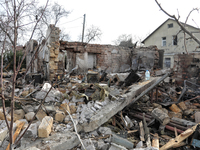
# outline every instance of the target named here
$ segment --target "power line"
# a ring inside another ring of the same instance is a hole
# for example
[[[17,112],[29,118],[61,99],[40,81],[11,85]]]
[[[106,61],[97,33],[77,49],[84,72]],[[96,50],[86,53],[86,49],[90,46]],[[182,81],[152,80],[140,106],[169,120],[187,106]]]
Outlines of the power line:
[[[83,26],[76,26],[72,27],[67,28],[69,27],[66,28],[68,29],[81,27]]]
[[[77,18],[73,20],[60,24],[61,25],[68,23],[73,22],[81,18],[82,18],[84,17],[81,17]]]

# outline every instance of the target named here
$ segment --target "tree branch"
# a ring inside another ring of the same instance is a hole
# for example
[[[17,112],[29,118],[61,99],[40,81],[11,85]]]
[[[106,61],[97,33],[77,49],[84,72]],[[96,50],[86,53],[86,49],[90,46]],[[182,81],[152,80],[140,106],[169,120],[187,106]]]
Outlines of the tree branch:
[[[198,8],[193,8],[189,13],[186,19],[185,24],[187,23],[188,19],[192,12],[196,10],[196,11],[200,11],[199,10]]]
[[[47,0],[45,7],[40,17],[37,21],[35,25],[29,40],[29,44],[28,42],[29,45],[32,38],[36,28],[43,15],[46,8],[48,4],[49,0]],[[27,52],[26,50],[25,54],[24,54],[19,66],[18,65],[17,72],[18,73],[23,62],[27,53]]]
[[[1,56],[1,95],[3,108],[3,112],[6,124],[8,129],[10,128],[7,118],[6,114],[5,103],[4,91],[3,84],[3,55],[5,47],[6,37],[6,33],[5,36],[2,49]]]
[[[158,2],[157,0],[155,0],[155,1],[161,10],[167,15],[175,20],[183,31],[187,33],[188,35],[192,37],[192,39],[196,41],[198,44],[200,48],[200,40],[197,38],[189,31],[184,27],[186,26],[181,24],[183,23],[179,22],[179,18],[175,18],[177,17],[175,15],[171,15],[164,10]],[[188,14],[190,15],[193,10]]]

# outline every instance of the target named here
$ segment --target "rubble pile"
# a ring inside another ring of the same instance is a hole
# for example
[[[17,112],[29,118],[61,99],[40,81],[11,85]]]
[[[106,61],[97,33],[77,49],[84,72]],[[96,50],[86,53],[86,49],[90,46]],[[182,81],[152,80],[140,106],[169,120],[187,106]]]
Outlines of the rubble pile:
[[[69,74],[61,79],[57,79],[51,83],[45,82],[42,84],[29,84],[16,87],[15,92],[16,105],[14,112],[14,130],[16,134],[16,140],[15,149],[39,149],[43,150],[48,149],[69,149],[78,150],[82,149],[93,150],[97,149],[102,150],[133,149],[137,150],[141,149],[150,150],[175,148],[173,149],[191,149],[195,147],[199,147],[199,125],[200,119],[199,90],[199,86],[188,81],[185,82],[183,87],[176,85],[173,79],[173,73],[168,70],[160,70],[152,71],[150,80],[144,81],[144,71],[140,72],[133,71],[126,73],[107,74],[105,70],[100,74],[94,71],[88,71],[87,75],[81,75],[73,76]],[[3,108],[0,108],[0,150],[6,149],[9,143],[8,132],[3,112]],[[4,90],[6,101],[10,102],[11,81],[4,79]],[[10,122],[10,108],[6,106],[6,117]],[[19,139],[20,135],[24,137]]]

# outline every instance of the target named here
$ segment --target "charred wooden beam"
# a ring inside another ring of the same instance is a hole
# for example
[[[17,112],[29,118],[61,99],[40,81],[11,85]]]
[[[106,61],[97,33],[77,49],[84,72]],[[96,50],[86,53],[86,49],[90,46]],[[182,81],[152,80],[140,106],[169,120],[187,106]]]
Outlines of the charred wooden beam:
[[[178,118],[174,117],[172,119],[171,117],[171,122],[172,120],[174,124],[175,123],[186,126],[192,126],[196,125],[196,123],[183,119]]]
[[[127,107],[132,107],[130,106],[143,96],[149,92],[154,88],[161,82],[166,78],[168,77],[170,73],[166,73],[165,75],[153,84],[148,88],[142,92],[139,96],[136,97],[138,98],[133,99],[129,104]]]
[[[174,122],[175,121],[170,121],[167,125],[172,127],[176,127],[176,128],[184,131],[188,129],[188,128]],[[139,112],[131,113],[133,112],[129,112],[129,116],[130,115],[141,120],[143,119],[142,115],[143,114]],[[145,118],[147,122],[150,122],[153,118],[153,117],[147,114],[145,114]]]
[[[136,74],[136,71],[131,70],[131,72],[125,80],[125,82],[124,80],[125,86],[129,86],[134,83],[138,81],[140,78],[140,76]]]

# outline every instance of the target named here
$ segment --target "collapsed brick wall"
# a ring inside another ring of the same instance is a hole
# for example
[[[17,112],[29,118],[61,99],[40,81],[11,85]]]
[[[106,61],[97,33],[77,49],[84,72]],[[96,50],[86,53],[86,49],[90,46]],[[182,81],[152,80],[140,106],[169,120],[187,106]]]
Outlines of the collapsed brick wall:
[[[145,47],[133,49],[118,46],[106,45],[93,44],[89,44],[78,42],[74,42],[60,41],[60,50],[66,50],[67,52],[67,58],[66,63],[68,64],[69,71],[76,66],[76,63],[79,67],[79,71],[83,71],[88,69],[87,64],[88,54],[95,54],[96,56],[96,65],[95,67],[101,69],[99,70],[103,70],[108,67],[107,72],[123,72],[131,67],[133,62],[131,61],[135,60],[138,63],[137,66],[139,65],[140,68],[151,69],[156,67],[157,69],[159,66],[159,62],[160,60],[159,55],[159,51],[156,46]],[[140,59],[139,63],[137,60]]]
[[[137,61],[139,59],[143,61],[139,62],[139,67],[142,67],[146,69],[153,68],[158,65],[159,57],[159,53],[157,47],[154,46],[145,48],[145,47],[137,49],[132,49],[124,47],[110,45],[90,44],[79,42],[75,42],[59,41],[59,37],[60,32],[59,28],[55,27],[55,25],[51,25],[48,27],[46,39],[42,43],[38,55],[38,72],[42,73],[47,80],[52,80],[56,75],[60,75],[60,76],[64,74],[64,70],[70,71],[78,65],[78,71],[86,73],[90,65],[90,62],[88,62],[95,55],[95,64],[94,68],[101,70],[103,70],[107,68],[107,72],[123,72],[133,67],[133,59]],[[90,55],[90,59],[89,58]]]
[[[173,78],[174,78],[177,84],[183,86],[183,82],[184,80],[188,80],[193,82],[197,84],[200,84],[200,65],[200,53],[190,53],[188,54],[176,54],[174,57],[174,64],[173,71],[174,69],[174,74]]]
[[[78,42],[74,42],[60,41],[60,49],[62,50],[66,50],[67,52],[67,62],[65,62],[69,64],[69,70],[76,66],[76,63],[79,67],[81,71],[82,68],[82,70],[87,69],[87,60],[84,60],[88,58],[87,57],[86,53],[89,54],[95,54],[96,56],[96,66],[94,67],[104,69],[108,67],[108,72],[118,72],[123,71],[128,68],[130,68],[131,62],[129,57],[131,52],[131,49],[117,46],[107,45],[93,44],[89,44]],[[73,55],[75,54],[76,56]]]
[[[106,69],[104,68],[108,67],[108,72],[123,72],[127,69],[131,67],[131,57],[130,59],[131,53],[131,49],[123,47],[117,46],[108,45],[104,45],[102,48],[102,53],[97,56],[98,60],[98,64],[102,69]]]

